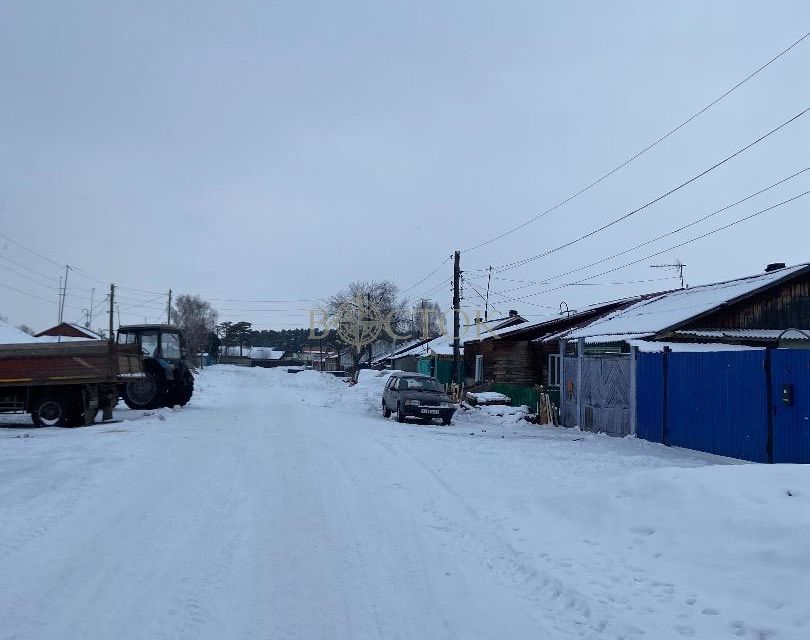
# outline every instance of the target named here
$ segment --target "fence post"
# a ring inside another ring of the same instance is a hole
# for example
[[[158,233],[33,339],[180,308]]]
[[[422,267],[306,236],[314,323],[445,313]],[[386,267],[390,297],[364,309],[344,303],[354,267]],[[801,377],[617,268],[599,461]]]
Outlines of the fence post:
[[[577,426],[582,428],[583,420],[582,391],[583,363],[585,345],[585,338],[578,338],[577,345],[577,372],[576,395],[577,419]]]
[[[637,431],[637,411],[636,407],[637,403],[637,362],[638,348],[635,346],[631,346],[630,357],[630,394],[629,398],[630,404],[630,435],[636,435]]]
[[[662,365],[663,386],[662,401],[662,436],[661,440],[664,445],[669,446],[668,410],[668,390],[669,368],[669,357],[671,350],[669,346],[665,346],[663,350]]]

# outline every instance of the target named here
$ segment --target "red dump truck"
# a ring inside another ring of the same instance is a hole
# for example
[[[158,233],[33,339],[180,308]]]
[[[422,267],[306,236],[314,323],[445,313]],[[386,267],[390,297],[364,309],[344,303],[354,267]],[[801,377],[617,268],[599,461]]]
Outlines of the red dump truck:
[[[118,386],[126,381],[143,376],[142,356],[136,345],[121,345],[103,340],[84,340],[70,342],[48,343],[0,344],[0,413],[28,412],[36,426],[76,426],[93,424],[100,409],[103,420],[112,419],[112,410],[118,399]]]

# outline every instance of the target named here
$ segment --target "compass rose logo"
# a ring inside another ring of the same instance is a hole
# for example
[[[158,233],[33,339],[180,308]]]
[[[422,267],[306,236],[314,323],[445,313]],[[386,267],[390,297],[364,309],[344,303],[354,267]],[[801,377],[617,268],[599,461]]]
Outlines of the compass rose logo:
[[[359,349],[366,345],[373,343],[380,335],[385,325],[385,318],[377,305],[367,298],[363,297],[356,297],[339,306],[335,315],[335,322],[338,334],[344,342]]]

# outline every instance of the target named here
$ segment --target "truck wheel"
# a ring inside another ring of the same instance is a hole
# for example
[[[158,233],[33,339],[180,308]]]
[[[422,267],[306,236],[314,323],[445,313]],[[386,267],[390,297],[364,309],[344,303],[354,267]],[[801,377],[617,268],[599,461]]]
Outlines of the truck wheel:
[[[124,386],[123,393],[123,398],[126,405],[131,409],[139,410],[146,409],[152,409],[164,406],[164,402],[167,391],[164,377],[154,371],[146,371],[143,378],[130,381]]]
[[[42,396],[36,400],[32,409],[31,415],[34,425],[38,427],[55,426],[69,426],[70,422],[70,408],[69,403],[64,396],[57,394],[48,394]]]

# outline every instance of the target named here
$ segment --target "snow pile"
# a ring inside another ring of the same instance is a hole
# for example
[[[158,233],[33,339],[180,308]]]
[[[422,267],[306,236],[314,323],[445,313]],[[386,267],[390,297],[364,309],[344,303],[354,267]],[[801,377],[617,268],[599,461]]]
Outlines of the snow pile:
[[[465,428],[479,428],[486,427],[497,428],[514,427],[520,425],[531,426],[523,420],[529,415],[528,407],[524,406],[513,406],[501,404],[482,405],[474,406],[462,402],[461,408],[455,413],[453,424]]]
[[[37,339],[12,326],[11,326],[4,322],[0,321],[0,344],[16,344],[36,342]]]
[[[480,405],[485,404],[505,404],[511,401],[509,397],[503,394],[497,392],[493,392],[467,392],[465,397],[472,400],[476,404]]]
[[[347,387],[343,400],[342,406],[349,410],[359,411],[369,414],[380,414],[383,390],[393,370],[378,371],[368,369],[359,371],[357,384]]]

